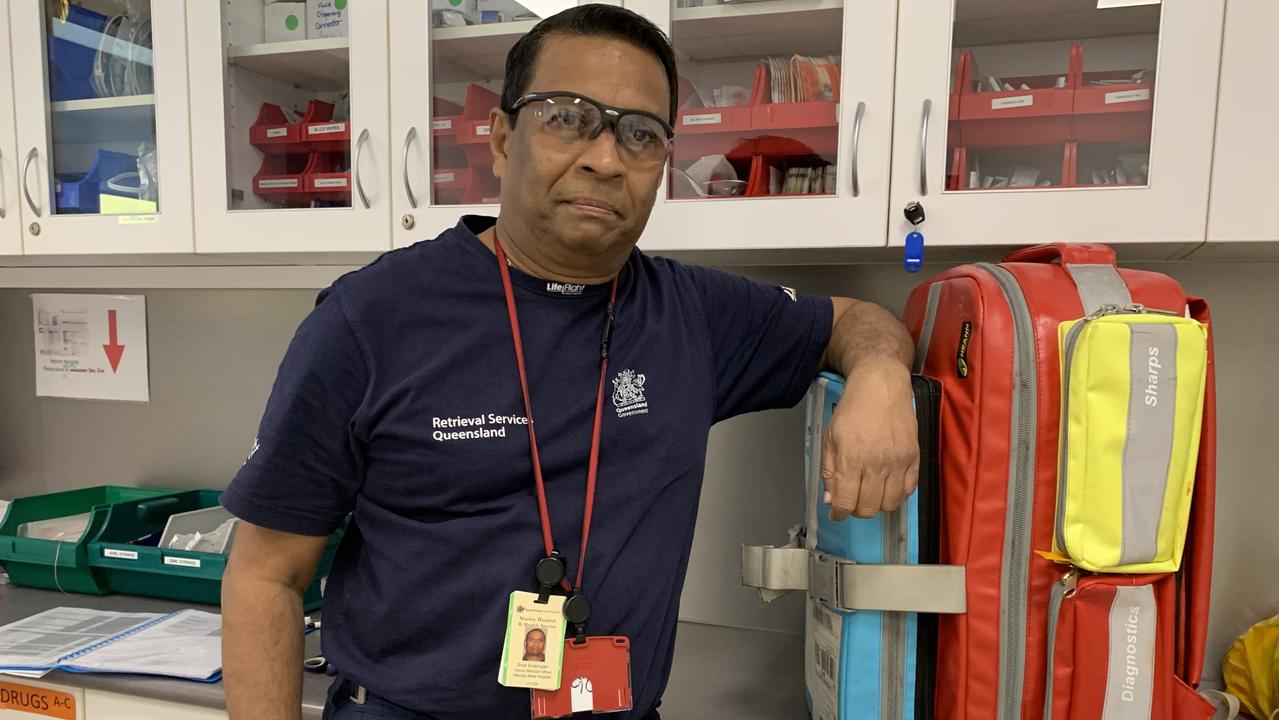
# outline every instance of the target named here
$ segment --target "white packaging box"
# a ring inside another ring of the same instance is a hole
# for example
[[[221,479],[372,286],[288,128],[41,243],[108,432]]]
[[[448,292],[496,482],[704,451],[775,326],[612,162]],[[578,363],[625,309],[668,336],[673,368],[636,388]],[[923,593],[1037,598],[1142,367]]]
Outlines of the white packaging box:
[[[275,42],[302,40],[306,39],[306,2],[272,2],[264,6],[264,41],[268,43]]]
[[[306,34],[308,39],[347,37],[348,33],[350,11],[349,0],[306,0],[307,15]]]
[[[481,20],[480,9],[478,0],[431,0],[430,6],[433,12],[439,10],[450,10],[459,13],[464,16],[468,24],[476,25],[480,24]]]

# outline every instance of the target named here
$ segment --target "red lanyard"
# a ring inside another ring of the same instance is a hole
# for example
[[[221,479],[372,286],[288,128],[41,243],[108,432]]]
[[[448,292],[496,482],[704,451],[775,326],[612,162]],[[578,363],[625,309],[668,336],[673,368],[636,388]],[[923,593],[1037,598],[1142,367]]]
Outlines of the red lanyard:
[[[529,391],[519,323],[506,255],[495,232],[494,244],[507,306],[521,387],[527,418],[533,469],[545,550],[548,557],[553,553],[554,547]],[[606,309],[605,327],[601,345],[601,366],[590,451],[579,563],[575,584],[571,588],[566,577],[559,582],[565,591],[581,590],[585,559],[592,514],[600,448],[603,401],[608,362],[609,343],[619,282],[616,275],[612,282],[611,294]]]

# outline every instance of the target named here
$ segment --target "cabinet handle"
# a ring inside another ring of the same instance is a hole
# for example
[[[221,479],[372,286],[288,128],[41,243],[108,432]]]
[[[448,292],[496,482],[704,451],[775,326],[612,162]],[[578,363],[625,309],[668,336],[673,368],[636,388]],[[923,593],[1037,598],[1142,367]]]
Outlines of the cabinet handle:
[[[411,208],[418,209],[418,202],[412,190],[410,181],[408,165],[409,161],[409,153],[412,142],[416,139],[417,131],[415,126],[411,126],[406,134],[403,146],[403,182],[405,192],[410,204]]]
[[[860,193],[859,172],[859,152],[861,131],[866,108],[865,102],[859,102],[857,106],[853,127],[852,150],[851,158],[852,172],[851,178],[852,182],[852,195],[854,198],[859,197]]]
[[[37,156],[38,151],[36,147],[32,147],[24,161],[21,179],[23,193],[28,204],[37,218],[42,217],[42,210],[33,200],[28,188],[28,173],[31,163]]]
[[[2,153],[0,153],[0,220],[4,220],[6,217],[6,210],[4,204],[4,190],[3,179],[4,175],[2,157]]]
[[[920,138],[919,144],[920,160],[919,172],[920,192],[922,196],[928,195],[928,168],[927,163],[928,129],[932,105],[931,99],[925,99],[922,106]]]
[[[366,209],[370,209],[370,204],[362,184],[360,173],[361,160],[363,148],[369,137],[369,131],[366,127],[361,132],[357,140],[355,155],[352,171],[357,192],[360,199],[363,205]]]

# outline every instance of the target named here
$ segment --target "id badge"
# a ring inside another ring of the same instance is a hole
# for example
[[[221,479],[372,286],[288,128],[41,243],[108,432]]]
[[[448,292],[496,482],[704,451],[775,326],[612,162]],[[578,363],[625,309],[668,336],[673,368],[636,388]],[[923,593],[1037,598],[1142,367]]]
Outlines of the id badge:
[[[561,662],[565,645],[566,623],[563,610],[566,597],[551,594],[546,603],[537,603],[538,594],[518,591],[511,594],[507,624],[498,681],[503,686],[557,691],[561,686]]]
[[[532,695],[532,718],[536,720],[565,717],[577,712],[589,711],[598,714],[632,710],[632,696],[630,674],[629,641],[626,637],[607,636],[603,637],[589,637],[581,644],[571,641],[565,642],[563,660],[563,684],[556,690],[533,690]]]

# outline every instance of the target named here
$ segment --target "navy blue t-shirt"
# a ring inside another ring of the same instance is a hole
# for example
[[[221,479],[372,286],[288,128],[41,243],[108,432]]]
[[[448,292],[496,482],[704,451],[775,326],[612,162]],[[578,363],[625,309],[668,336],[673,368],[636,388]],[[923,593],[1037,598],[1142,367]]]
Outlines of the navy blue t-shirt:
[[[510,592],[534,589],[533,564],[544,554],[521,391],[496,259],[474,234],[492,226],[492,218],[468,217],[440,237],[389,253],[324,290],[287,349],[266,408],[253,452],[221,500],[233,514],[261,527],[305,535],[327,535],[354,513],[329,575],[324,608],[323,652],[342,674],[398,705],[441,717],[529,718],[529,691],[502,687],[496,682]],[[593,607],[588,633],[630,637],[634,711],[620,717],[643,718],[657,706],[670,672],[679,601],[692,541],[710,425],[737,414],[797,404],[814,376],[831,333],[831,301],[636,252],[621,271],[605,397],[599,476],[583,588]],[[553,533],[573,578],[577,566],[607,285],[565,287],[512,270]]]

